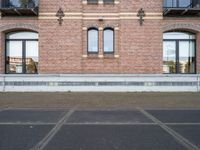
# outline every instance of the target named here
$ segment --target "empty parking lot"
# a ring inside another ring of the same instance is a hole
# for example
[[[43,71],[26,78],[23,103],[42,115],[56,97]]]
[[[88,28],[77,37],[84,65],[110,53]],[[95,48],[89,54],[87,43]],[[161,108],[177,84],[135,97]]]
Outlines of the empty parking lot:
[[[68,109],[60,109],[46,108],[42,109],[36,108],[8,108],[0,110],[0,150],[27,150],[29,149],[34,150],[38,149],[51,150],[151,150],[149,149],[156,150],[196,150],[200,149],[200,109],[144,109],[140,108],[130,109],[79,109],[75,107]]]

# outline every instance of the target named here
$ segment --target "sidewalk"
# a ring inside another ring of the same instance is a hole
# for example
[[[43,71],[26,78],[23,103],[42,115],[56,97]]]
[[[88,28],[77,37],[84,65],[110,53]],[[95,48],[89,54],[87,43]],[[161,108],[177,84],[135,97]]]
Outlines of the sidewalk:
[[[81,108],[93,109],[100,108],[118,108],[116,109],[123,108],[133,108],[137,107],[150,108],[200,108],[200,93],[0,93],[0,108],[10,107],[15,108],[31,108],[29,107],[36,108],[70,108],[75,106]]]

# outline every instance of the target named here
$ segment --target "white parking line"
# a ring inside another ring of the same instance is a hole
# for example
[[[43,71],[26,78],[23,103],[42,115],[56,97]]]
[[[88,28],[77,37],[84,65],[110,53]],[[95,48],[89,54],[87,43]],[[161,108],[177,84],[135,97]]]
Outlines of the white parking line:
[[[137,109],[147,117],[152,120],[152,121],[156,123],[163,129],[172,136],[181,144],[186,148],[189,150],[200,150],[198,147],[182,136],[169,127],[159,120],[146,111],[141,108],[139,108]]]
[[[172,125],[176,126],[174,125],[181,125],[186,126],[189,125],[187,126],[192,125],[198,125],[196,126],[200,125],[200,123],[164,123],[165,125],[169,125],[174,126]]]
[[[2,122],[4,123],[0,123],[0,125],[54,125],[58,123],[52,123],[38,122],[40,123],[36,122]]]
[[[121,123],[123,122],[87,122],[83,123],[65,123],[65,125],[119,125],[117,126],[124,125],[158,125],[155,123],[141,123],[127,122]]]
[[[74,113],[75,109],[72,109],[68,111],[59,121],[51,131],[37,144],[30,150],[40,150],[44,149],[44,148],[56,134],[67,120],[68,120],[73,113]]]
[[[143,122],[139,123],[135,122],[79,122],[75,123],[64,123],[64,125],[120,125],[118,126],[123,125],[159,125],[156,123],[147,123]],[[0,125],[55,125],[58,123],[56,122],[0,122]],[[177,126],[175,125],[182,126],[200,126],[200,123],[163,123],[163,124],[173,126]]]
[[[155,111],[159,110],[163,110],[176,111],[176,110],[179,111],[185,111],[183,110],[190,111],[194,111],[192,110],[196,111],[200,111],[200,108],[192,108],[188,107],[187,109],[187,107],[181,108],[155,108],[151,107],[153,108],[142,108],[145,110],[155,110]]]

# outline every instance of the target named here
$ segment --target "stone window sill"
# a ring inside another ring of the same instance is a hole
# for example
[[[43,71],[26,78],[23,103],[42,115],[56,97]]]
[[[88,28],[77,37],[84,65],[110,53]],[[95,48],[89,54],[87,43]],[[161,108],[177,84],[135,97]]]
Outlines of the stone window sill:
[[[82,0],[82,4],[95,5],[101,4],[108,5],[112,5],[119,4],[119,0],[114,0],[114,3],[110,3],[112,2],[109,3],[110,2],[105,3],[104,4],[103,0],[98,0],[98,3],[93,2],[95,3],[88,3],[87,0]]]
[[[121,56],[111,53],[109,54],[100,55],[96,54],[90,54],[82,55],[83,58],[96,58],[109,59],[119,58]]]

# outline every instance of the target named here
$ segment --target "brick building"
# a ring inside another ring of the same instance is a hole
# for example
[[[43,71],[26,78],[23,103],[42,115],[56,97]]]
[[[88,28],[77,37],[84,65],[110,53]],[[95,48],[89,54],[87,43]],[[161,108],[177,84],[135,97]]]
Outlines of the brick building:
[[[200,55],[200,0],[95,0],[1,0],[1,8],[0,31],[1,35],[0,52],[0,71],[2,79],[2,90],[9,91],[9,86],[13,88],[19,84],[29,88],[36,86],[48,86],[73,87],[86,85],[92,87],[97,85],[113,87],[113,85],[127,87],[128,89],[118,91],[144,91],[140,89],[134,87],[146,87],[152,91],[160,91],[160,86],[169,88],[184,86],[184,91],[199,91]],[[27,78],[27,83],[23,80]],[[156,89],[153,89],[155,85]]]

